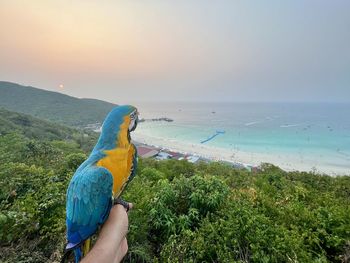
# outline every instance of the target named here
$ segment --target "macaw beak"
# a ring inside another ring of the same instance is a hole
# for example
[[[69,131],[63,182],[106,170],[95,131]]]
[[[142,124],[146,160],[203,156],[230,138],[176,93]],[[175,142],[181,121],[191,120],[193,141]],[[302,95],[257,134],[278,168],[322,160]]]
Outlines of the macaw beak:
[[[135,120],[134,125],[130,131],[131,132],[135,130],[137,126],[139,120],[138,116],[138,112]]]
[[[137,117],[135,119],[133,125],[131,128],[129,126],[129,132],[131,132],[135,130],[137,126],[139,119],[138,117],[139,115],[138,111],[136,110],[135,116]]]

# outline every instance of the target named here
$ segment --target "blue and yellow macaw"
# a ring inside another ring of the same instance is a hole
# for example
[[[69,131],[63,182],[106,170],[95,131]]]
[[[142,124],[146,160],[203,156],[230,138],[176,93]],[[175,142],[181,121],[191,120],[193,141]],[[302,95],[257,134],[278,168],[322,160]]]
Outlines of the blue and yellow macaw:
[[[138,122],[138,112],[136,108],[132,106],[127,105],[125,106],[117,106],[108,114],[102,126],[101,134],[97,143],[87,160],[82,163],[76,171],[70,182],[67,192],[66,214],[67,236],[68,243],[65,249],[66,252],[73,250],[75,255],[75,261],[79,262],[82,257],[90,250],[90,238],[106,220],[114,202],[120,195],[127,184],[132,180],[135,175],[137,163],[137,152],[136,148],[130,141],[130,132],[134,131]]]

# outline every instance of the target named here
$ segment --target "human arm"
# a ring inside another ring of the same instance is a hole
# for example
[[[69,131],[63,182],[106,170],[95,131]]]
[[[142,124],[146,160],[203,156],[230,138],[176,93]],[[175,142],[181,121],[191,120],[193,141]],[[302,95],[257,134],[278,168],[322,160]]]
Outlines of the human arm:
[[[92,249],[84,258],[80,263],[90,263],[94,262],[109,263],[119,263],[126,254],[128,249],[126,237],[128,230],[128,217],[127,213],[125,209],[122,205],[118,204],[112,207],[108,218],[104,224],[99,235],[98,239],[96,243]],[[130,209],[132,206],[130,203]]]

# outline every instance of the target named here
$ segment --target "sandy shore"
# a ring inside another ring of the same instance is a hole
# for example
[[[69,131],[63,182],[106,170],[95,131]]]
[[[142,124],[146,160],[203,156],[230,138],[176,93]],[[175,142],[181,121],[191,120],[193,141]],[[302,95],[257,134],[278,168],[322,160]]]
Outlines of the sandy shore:
[[[328,165],[316,158],[308,158],[296,155],[287,154],[277,155],[266,153],[265,154],[239,151],[234,151],[212,147],[201,144],[191,144],[179,141],[160,138],[147,135],[138,132],[134,132],[132,136],[133,140],[142,143],[155,146],[186,154],[196,155],[213,160],[219,160],[231,162],[235,162],[257,166],[263,163],[270,163],[278,166],[287,171],[316,171],[320,173],[325,173],[329,175],[349,175],[350,171],[349,167],[344,167],[330,164]]]

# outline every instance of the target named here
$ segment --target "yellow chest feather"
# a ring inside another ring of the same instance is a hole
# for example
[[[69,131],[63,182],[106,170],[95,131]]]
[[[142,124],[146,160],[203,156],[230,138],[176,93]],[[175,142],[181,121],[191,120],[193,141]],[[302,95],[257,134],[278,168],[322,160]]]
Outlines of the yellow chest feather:
[[[113,196],[118,197],[123,189],[129,178],[131,171],[133,163],[133,159],[135,151],[134,147],[129,141],[127,136],[128,128],[130,121],[130,117],[126,116],[123,123],[120,127],[120,131],[118,137],[117,143],[117,147],[111,150],[103,151],[106,155],[105,157],[97,162],[97,166],[103,167],[109,170],[113,177]]]

